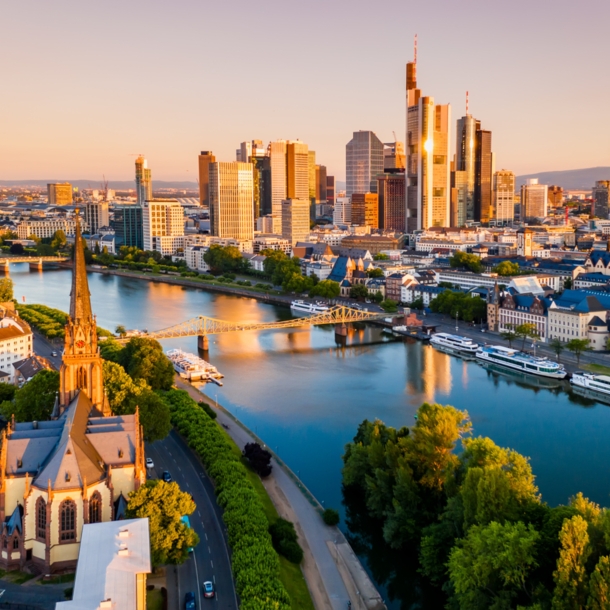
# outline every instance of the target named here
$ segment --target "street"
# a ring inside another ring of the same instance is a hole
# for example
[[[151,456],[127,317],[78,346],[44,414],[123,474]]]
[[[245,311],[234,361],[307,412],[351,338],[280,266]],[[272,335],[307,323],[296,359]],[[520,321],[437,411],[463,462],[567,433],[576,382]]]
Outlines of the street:
[[[184,492],[190,493],[197,506],[196,511],[189,517],[191,525],[199,535],[200,541],[189,558],[183,565],[176,567],[170,566],[166,567],[169,610],[176,610],[184,608],[184,597],[187,592],[194,592],[197,602],[197,608],[208,608],[216,610],[237,610],[238,606],[234,586],[228,550],[221,515],[221,510],[216,503],[214,489],[209,477],[205,474],[198,460],[173,430],[165,440],[146,445],[146,456],[153,459],[155,469],[149,469],[148,478],[159,478],[166,469]],[[202,585],[205,580],[213,581],[216,591],[215,599],[207,599],[203,598]]]

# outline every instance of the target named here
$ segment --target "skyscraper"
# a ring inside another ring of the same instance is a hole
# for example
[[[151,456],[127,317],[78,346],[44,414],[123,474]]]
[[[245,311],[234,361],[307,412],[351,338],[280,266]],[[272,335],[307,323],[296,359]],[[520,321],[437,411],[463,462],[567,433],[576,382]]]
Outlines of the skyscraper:
[[[384,145],[372,131],[358,131],[353,133],[353,138],[346,146],[346,193],[348,197],[355,193],[376,192],[377,186],[376,175],[383,173],[384,163]]]
[[[404,170],[406,161],[405,156],[404,143],[402,142],[396,141],[392,143],[384,143],[384,171],[393,170]]]
[[[335,177],[327,175],[326,193],[327,199],[328,204],[334,205],[335,201]]]
[[[378,177],[378,227],[382,229],[393,231],[404,232],[406,223],[405,190],[405,176],[403,172],[397,173],[386,173]]]
[[[309,191],[308,196],[313,210],[315,211],[316,193],[317,178],[316,175],[316,158],[315,151],[310,151],[307,153],[309,154],[308,165],[309,187]],[[315,220],[315,216],[311,218]]]
[[[479,121],[477,122],[476,143],[475,172],[474,211],[474,220],[478,222],[487,223],[491,219],[492,193],[493,163],[493,157],[491,149],[491,131],[481,130]]]
[[[123,245],[143,249],[143,228],[142,207],[137,205],[120,205],[114,207],[113,218],[110,224],[115,231],[117,249]]]
[[[217,161],[211,151],[202,151],[198,158],[199,180],[200,202],[202,206],[209,208],[209,164]]]
[[[351,197],[337,197],[334,207],[333,216],[333,222],[335,225],[344,224],[351,224]]]
[[[315,197],[316,203],[321,204],[326,204],[328,200],[327,174],[327,170],[326,166],[322,165],[316,165],[315,172],[316,170],[316,184]]]
[[[307,199],[287,199],[282,202],[282,237],[290,241],[292,247],[299,241],[305,241],[309,234],[310,220],[310,201]]]
[[[562,187],[556,185],[552,185],[548,187],[548,206],[553,209],[563,206],[563,197],[564,195]]]
[[[210,229],[213,236],[232,238],[240,240],[252,240],[254,231],[254,219],[253,206],[254,196],[253,167],[251,163],[231,162],[215,162],[210,164],[209,169],[210,217]]]
[[[48,204],[51,205],[71,205],[73,202],[73,195],[72,184],[65,182],[67,183],[53,183],[47,184]]]
[[[138,205],[142,205],[145,201],[153,199],[152,188],[152,181],[151,170],[147,166],[147,160],[141,155],[135,160],[135,170],[136,196]]]
[[[273,219],[273,233],[281,234],[281,217],[282,201],[287,198],[287,186],[286,157],[287,143],[284,139],[269,143],[268,150],[268,156],[270,161],[271,187],[271,208],[270,213]]]
[[[537,178],[527,179],[527,184],[521,186],[521,221],[543,218],[547,216],[548,194],[548,186],[539,184]]]
[[[109,206],[107,201],[87,201],[85,209],[85,220],[89,228],[89,231],[91,235],[98,233],[100,227],[107,227],[109,224]]]
[[[593,205],[592,206],[591,215],[596,216],[602,219],[608,219],[609,215],[610,193],[610,181],[596,181],[595,186],[592,190]]]
[[[184,246],[184,209],[176,199],[152,199],[144,202],[142,209],[143,241],[143,248],[147,251],[159,251],[164,255],[174,254],[178,248]]]
[[[307,144],[297,141],[289,141],[287,144],[286,156],[287,166],[287,199],[300,199],[305,200],[309,198],[309,183],[309,152]]]
[[[495,172],[494,177],[494,189],[493,193],[494,197],[494,202],[493,206],[494,212],[494,217],[498,224],[502,224],[514,221],[514,211],[515,205],[514,201],[515,187],[515,176],[513,171],[503,170]]]
[[[379,228],[379,212],[378,193],[353,193],[351,199],[351,221],[353,225],[366,226],[373,228]]]
[[[457,220],[451,224],[457,226],[462,226],[468,221],[473,221],[475,217],[474,204],[476,152],[476,144],[477,120],[469,114],[466,115],[457,120],[457,127],[455,169],[452,186],[457,190]]]

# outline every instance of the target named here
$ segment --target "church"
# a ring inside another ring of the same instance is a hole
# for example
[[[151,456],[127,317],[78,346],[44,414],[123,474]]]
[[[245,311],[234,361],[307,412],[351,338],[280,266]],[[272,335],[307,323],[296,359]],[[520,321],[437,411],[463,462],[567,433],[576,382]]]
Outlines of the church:
[[[146,481],[143,435],[137,412],[133,415],[112,416],[104,390],[102,361],[98,347],[96,319],[92,312],[80,227],[77,219],[69,318],[65,328],[65,344],[60,375],[60,387],[51,420],[25,423],[10,423],[2,433],[0,453],[0,568],[6,570],[28,568],[32,571],[50,573],[76,567],[83,525],[89,523],[106,522],[123,518],[128,495]]]

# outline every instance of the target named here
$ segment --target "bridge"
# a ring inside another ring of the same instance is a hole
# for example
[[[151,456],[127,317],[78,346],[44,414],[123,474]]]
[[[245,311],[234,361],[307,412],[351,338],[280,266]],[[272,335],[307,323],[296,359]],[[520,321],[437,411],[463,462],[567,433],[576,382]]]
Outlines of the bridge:
[[[203,316],[199,316],[170,327],[141,335],[158,340],[194,336],[198,336],[198,348],[207,351],[209,346],[208,335],[221,334],[236,332],[304,327],[318,325],[335,325],[336,334],[343,336],[347,334],[346,324],[354,322],[363,322],[381,319],[389,315],[382,312],[368,312],[337,305],[322,313],[305,317],[301,317],[283,321],[263,323],[245,323],[231,322]]]
[[[29,263],[30,269],[43,270],[43,263],[58,263],[68,261],[69,257],[55,256],[46,256],[36,257],[17,256],[13,257],[0,257],[0,274],[9,274],[9,266],[13,263]]]

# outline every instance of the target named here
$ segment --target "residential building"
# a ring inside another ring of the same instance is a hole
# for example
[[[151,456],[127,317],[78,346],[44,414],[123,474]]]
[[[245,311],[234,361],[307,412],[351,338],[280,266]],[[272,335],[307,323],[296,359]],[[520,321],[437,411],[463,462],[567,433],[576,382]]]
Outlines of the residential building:
[[[265,235],[261,234],[255,236],[253,240],[253,253],[256,254],[263,250],[276,250],[281,251],[288,255],[292,252],[292,244],[290,240],[274,235]]]
[[[542,294],[538,295],[529,293],[520,294],[509,291],[499,291],[497,284],[495,284],[493,293],[489,290],[488,311],[488,325],[490,329],[499,332],[505,332],[523,324],[531,324],[535,326],[540,341],[544,342],[548,341],[548,309],[552,302]]]
[[[396,141],[392,143],[384,143],[384,172],[391,172],[400,171],[404,172],[406,159],[405,154],[404,142]]]
[[[532,219],[539,219],[547,216],[548,196],[548,185],[540,185],[537,178],[527,179],[527,183],[521,186],[521,220],[524,221]]]
[[[149,520],[144,518],[86,524],[83,528],[73,591],[70,601],[57,602],[54,610],[100,610],[104,608],[128,610],[146,610],[146,575],[151,572]]]
[[[401,302],[402,296],[401,292],[403,286],[415,279],[412,275],[405,273],[400,273],[396,272],[386,276],[385,280],[386,284],[385,294],[386,298],[397,302]]]
[[[119,205],[114,207],[112,220],[110,222],[110,226],[115,230],[115,241],[117,249],[121,246],[135,247],[139,249],[143,249],[143,222],[142,207],[138,205]]]
[[[26,359],[33,355],[33,334],[29,325],[19,317],[12,302],[0,304],[0,383],[16,384],[17,380],[16,368]]]
[[[216,158],[211,151],[201,151],[201,152],[198,158],[199,182],[200,202],[201,205],[209,208],[210,203],[209,200],[209,165],[215,162]]]
[[[139,155],[135,162],[136,199],[138,205],[143,205],[145,201],[152,200],[153,198],[151,169],[148,168],[146,159],[141,155]]]
[[[71,183],[65,182],[67,183],[51,183],[47,184],[47,188],[48,204],[60,206],[65,205],[72,205],[73,201],[73,189]]]
[[[346,146],[346,194],[348,198],[354,193],[377,192],[377,175],[383,173],[384,167],[384,145],[372,131],[358,131],[353,133],[353,137]]]
[[[599,273],[605,276],[610,276],[610,251],[598,251],[594,250],[589,253],[589,256],[585,262],[585,266],[587,273]]]
[[[334,205],[335,201],[335,177],[327,175],[326,191],[327,203],[330,205]]]
[[[49,360],[36,354],[32,354],[32,355],[18,362],[14,363],[15,375],[14,384],[20,387],[32,379],[35,375],[44,370],[55,370],[49,361]]]
[[[390,250],[399,249],[402,244],[401,238],[382,235],[368,235],[351,235],[344,238],[341,244],[341,248],[355,248],[368,251],[373,255],[380,253],[383,250]]]
[[[251,163],[231,162],[214,162],[209,165],[210,222],[211,234],[218,237],[228,237],[240,240],[252,240],[254,233],[254,217],[253,206],[254,196],[253,167]]]
[[[210,269],[204,259],[204,255],[208,250],[210,246],[194,245],[185,245],[184,252],[186,264],[189,269],[198,271],[200,273],[206,273]]]
[[[85,208],[85,218],[90,234],[98,233],[100,228],[109,226],[110,223],[109,218],[109,207],[107,201],[87,201]]]
[[[142,209],[143,241],[143,249],[147,251],[157,250],[166,255],[172,255],[180,248],[184,248],[184,212],[182,207],[176,199],[154,199],[144,202]]]
[[[352,221],[351,202],[351,197],[337,197],[335,202],[333,214],[333,223],[336,225],[350,225]]]
[[[429,306],[430,302],[447,289],[443,287],[436,286],[419,283],[415,281],[409,281],[401,287],[401,295],[400,302],[407,304],[420,299],[423,301],[424,306]]]
[[[493,216],[498,224],[511,223],[514,219],[514,210],[515,176],[512,171],[502,169],[502,170],[495,172],[493,182]]]
[[[378,193],[353,193],[351,199],[351,221],[353,225],[365,226],[375,228],[379,228],[379,215],[378,217],[379,208]]]
[[[310,212],[310,204],[307,198],[301,199],[287,199],[282,202],[282,238],[288,240],[293,247],[299,241],[304,241],[309,234]]]
[[[378,228],[390,231],[404,232],[406,225],[405,186],[405,176],[404,172],[397,172],[395,173],[385,173],[377,177],[378,211]]]
[[[610,200],[610,181],[605,180],[603,181],[596,181],[595,185],[592,190],[592,195],[593,201],[591,214],[605,220],[609,218],[609,212],[610,208],[609,204]]]
[[[31,234],[41,239],[53,237],[57,231],[63,231],[69,237],[74,237],[76,224],[74,218],[60,218],[51,218],[44,220],[24,220],[17,225],[17,234],[20,239],[27,239]]]

